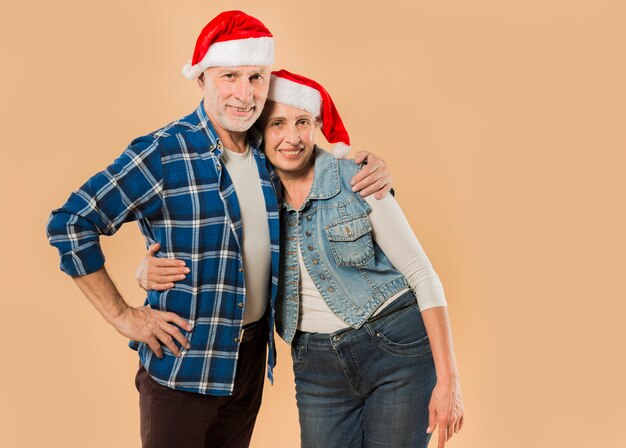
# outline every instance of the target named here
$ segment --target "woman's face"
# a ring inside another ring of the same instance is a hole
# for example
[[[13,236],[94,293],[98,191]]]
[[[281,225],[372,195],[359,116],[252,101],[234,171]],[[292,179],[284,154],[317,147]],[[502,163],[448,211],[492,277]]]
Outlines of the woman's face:
[[[265,155],[279,173],[300,174],[305,174],[313,164],[313,151],[315,143],[315,132],[318,125],[313,115],[303,110],[283,104],[267,101],[261,120],[263,128]]]

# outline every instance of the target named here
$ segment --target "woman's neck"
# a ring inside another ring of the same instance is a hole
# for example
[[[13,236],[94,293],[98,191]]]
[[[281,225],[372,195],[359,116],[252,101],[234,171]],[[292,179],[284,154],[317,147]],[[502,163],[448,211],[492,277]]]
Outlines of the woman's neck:
[[[314,177],[314,163],[311,163],[307,169],[297,173],[291,172],[286,172],[276,169],[278,175],[281,181],[283,188],[284,199],[289,203],[291,207],[298,211],[301,208],[309,193],[313,183]]]

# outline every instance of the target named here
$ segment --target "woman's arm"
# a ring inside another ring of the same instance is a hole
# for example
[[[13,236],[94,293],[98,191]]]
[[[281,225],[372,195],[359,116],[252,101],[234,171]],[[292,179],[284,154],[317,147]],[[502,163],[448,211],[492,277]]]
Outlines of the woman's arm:
[[[373,230],[373,238],[391,262],[407,279],[417,298],[431,346],[437,375],[437,383],[433,391],[429,407],[429,423],[428,432],[433,432],[439,425],[439,448],[443,447],[445,443],[453,434],[461,429],[463,422],[463,406],[458,372],[452,340],[451,330],[443,288],[439,279],[399,205],[391,195],[379,200],[365,198],[372,210],[369,216]]]
[[[442,448],[447,440],[462,428],[464,411],[460,388],[459,374],[456,363],[452,339],[451,329],[446,306],[432,307],[424,311],[422,315],[431,346],[437,375],[437,382],[432,394],[429,406],[429,424],[427,432],[433,432],[439,426],[438,447]]]

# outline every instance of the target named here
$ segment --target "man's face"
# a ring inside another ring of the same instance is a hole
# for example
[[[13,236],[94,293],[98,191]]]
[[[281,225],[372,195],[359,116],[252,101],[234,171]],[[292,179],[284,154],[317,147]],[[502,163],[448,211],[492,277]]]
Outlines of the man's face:
[[[199,82],[204,94],[204,108],[212,123],[226,131],[239,133],[247,131],[257,119],[262,111],[268,94],[270,75],[270,66],[238,66],[236,67],[212,67],[204,71],[204,78]]]

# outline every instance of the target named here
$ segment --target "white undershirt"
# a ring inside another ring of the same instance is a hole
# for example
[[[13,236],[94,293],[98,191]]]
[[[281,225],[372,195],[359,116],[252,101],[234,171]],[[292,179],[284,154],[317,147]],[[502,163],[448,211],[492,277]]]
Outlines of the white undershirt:
[[[415,293],[421,311],[438,306],[447,306],[441,282],[438,277],[396,200],[393,196],[388,195],[384,199],[376,200],[372,195],[365,199],[372,209],[369,215],[373,230],[372,237],[396,269],[406,277],[411,288]],[[298,329],[306,332],[331,333],[350,326],[330,309],[317,289],[306,268],[298,244],[298,256],[300,268],[300,310]],[[409,289],[399,292],[385,302],[376,310],[375,315]]]
[[[234,152],[225,148],[221,158],[230,176],[235,189],[240,209],[243,240],[241,244],[246,292],[246,303],[243,324],[254,322],[262,317],[267,307],[271,277],[271,259],[269,230],[266,212],[265,203],[256,161],[248,145],[245,153]]]

